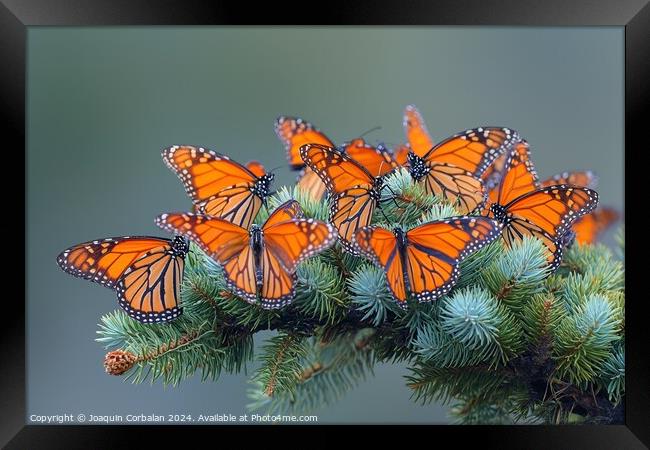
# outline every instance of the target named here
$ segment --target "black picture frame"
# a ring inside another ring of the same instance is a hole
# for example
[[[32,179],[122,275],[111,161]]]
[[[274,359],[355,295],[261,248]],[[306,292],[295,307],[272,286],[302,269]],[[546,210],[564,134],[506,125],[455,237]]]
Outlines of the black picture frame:
[[[17,246],[3,252],[5,287],[20,286],[16,274],[22,242],[24,255],[27,244],[20,220],[26,220],[26,198],[18,195],[19,166],[26,161],[18,156],[25,147],[26,44],[27,27],[38,26],[168,25],[299,24],[307,17],[315,25],[421,25],[580,26],[620,26],[625,28],[625,201],[631,216],[626,222],[627,255],[626,356],[626,385],[625,426],[480,426],[470,427],[436,426],[434,430],[425,430],[432,443],[453,442],[454,447],[472,440],[487,448],[647,448],[650,444],[650,384],[644,304],[647,300],[637,282],[648,264],[634,264],[646,239],[642,231],[648,196],[643,186],[648,171],[638,156],[648,151],[647,125],[643,122],[650,104],[650,5],[647,0],[475,0],[352,2],[331,2],[321,5],[269,3],[253,6],[244,2],[161,0],[3,0],[0,4],[0,51],[3,67],[0,71],[0,100],[5,142],[3,180],[5,207],[1,221],[3,243]],[[25,425],[25,309],[18,296],[6,292],[2,306],[1,407],[0,444],[17,449],[56,448],[129,448],[142,439],[152,445],[158,440],[162,441],[170,430],[181,439],[213,440],[215,446],[228,428],[207,426],[43,426]],[[368,442],[384,428],[376,428],[363,433]],[[281,431],[287,427],[263,427],[265,431]],[[29,286],[23,280],[23,298]],[[307,8],[319,12],[305,14]]]

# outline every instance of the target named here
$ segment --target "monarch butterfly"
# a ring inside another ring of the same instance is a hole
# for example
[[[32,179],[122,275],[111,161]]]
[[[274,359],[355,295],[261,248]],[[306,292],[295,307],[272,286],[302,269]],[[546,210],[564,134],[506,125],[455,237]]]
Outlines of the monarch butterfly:
[[[325,185],[331,196],[330,212],[329,219],[338,232],[339,239],[344,249],[351,253],[357,254],[351,242],[353,234],[356,230],[370,224],[375,207],[379,203],[384,180],[384,175],[374,176],[357,162],[345,154],[331,147],[315,144],[306,144],[300,148],[301,156],[309,168],[319,176]]]
[[[434,145],[434,141],[427,130],[425,122],[421,114],[415,105],[407,105],[404,111],[403,120],[403,125],[408,144],[411,150],[417,155],[421,157],[425,155]]]
[[[597,182],[597,177],[592,171],[574,171],[572,172],[565,172],[556,175],[545,180],[541,183],[542,187],[559,184],[574,185],[576,186],[594,188]]]
[[[582,217],[575,222],[573,226],[573,230],[576,234],[575,239],[579,244],[591,244],[597,241],[599,235],[616,222],[619,218],[619,213],[612,208],[602,207],[603,208],[598,208],[589,214]]]
[[[276,134],[285,147],[287,158],[291,169],[296,170],[300,170],[298,177],[298,186],[304,192],[309,192],[313,198],[319,200],[324,196],[326,189],[319,177],[305,165],[300,156],[300,146],[310,143],[316,143],[335,148],[335,144],[323,133],[318,130],[314,125],[307,121],[300,118],[294,117],[281,116],[276,119],[274,129]]]
[[[528,142],[522,139],[515,144],[508,156],[512,156],[513,161],[510,169],[517,172],[517,176],[512,176],[508,179],[513,183],[507,190],[508,198],[502,198],[503,202],[508,201],[540,187],[538,175],[530,157],[530,148]],[[490,205],[499,202],[500,183],[502,179],[499,179],[499,183],[491,188],[488,193],[488,200],[482,214],[487,216],[490,212]],[[505,168],[505,162],[503,167],[500,172],[503,172]]]
[[[301,170],[298,179],[298,185],[304,192],[310,192],[313,198],[321,199],[326,191],[326,187],[321,180],[309,167],[305,167],[305,164],[300,155],[300,148],[306,144],[320,144],[332,148],[336,148],[339,152],[346,153],[353,159],[359,163],[375,176],[382,175],[399,165],[393,157],[393,153],[380,144],[376,147],[370,145],[361,138],[357,138],[338,147],[326,135],[315,128],[311,123],[299,118],[280,116],[275,123],[275,133],[285,146],[290,167],[295,170]]]
[[[119,305],[133,318],[144,323],[156,323],[169,321],[179,316],[183,310],[179,307],[180,291],[184,267],[184,259],[189,249],[189,241],[177,235],[172,240],[153,237],[125,237],[109,238],[78,244],[63,251],[57,258],[58,265],[66,272],[74,276],[95,282],[117,291]]]
[[[186,235],[221,266],[229,289],[250,303],[255,304],[259,301],[264,309],[279,308],[287,304],[295,297],[296,267],[301,261],[326,249],[333,243],[336,237],[336,232],[330,225],[320,221],[302,218],[302,211],[298,202],[291,200],[278,207],[270,216],[262,226],[254,225],[248,230],[225,220],[189,213],[163,214],[156,219],[156,224],[162,228]]]
[[[458,216],[439,221],[425,223],[406,232],[397,227],[392,231],[379,227],[364,227],[354,232],[353,243],[358,252],[371,260],[385,271],[388,287],[400,306],[406,306],[408,292],[412,293],[419,302],[429,302],[448,293],[456,282],[459,275],[458,265],[465,257],[496,239],[500,235],[503,225],[490,218],[479,216]]]
[[[505,167],[504,175],[501,181],[496,200],[490,207],[490,212],[496,220],[504,224],[503,237],[508,247],[525,236],[533,236],[539,238],[547,249],[547,260],[552,272],[560,265],[564,245],[567,244],[566,234],[577,219],[592,211],[598,204],[598,194],[591,189],[563,184],[537,188],[537,176],[529,157],[528,147],[519,145],[512,150]]]
[[[274,174],[270,173],[259,176],[253,172],[261,173],[259,163],[252,163],[253,171],[232,160],[228,157],[213,151],[198,147],[188,146],[173,146],[163,150],[162,155],[164,161],[169,168],[175,172],[182,181],[188,194],[195,204],[197,212],[226,220],[243,227],[249,227],[268,196],[270,185],[274,178]]]

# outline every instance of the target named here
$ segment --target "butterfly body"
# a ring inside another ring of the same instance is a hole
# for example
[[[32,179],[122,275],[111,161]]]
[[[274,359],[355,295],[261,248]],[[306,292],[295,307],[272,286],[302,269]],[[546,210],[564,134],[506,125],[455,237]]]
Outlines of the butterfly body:
[[[184,266],[184,259],[189,250],[189,242],[181,236],[176,236],[171,240],[145,236],[125,236],[92,241],[76,245],[65,250],[58,256],[57,263],[64,271],[74,276],[98,283],[117,292],[118,304],[133,318],[144,323],[157,323],[169,321],[179,316],[183,312],[179,306],[180,290]]]
[[[512,215],[508,213],[506,208],[504,206],[497,203],[490,204],[490,211],[494,215],[494,219],[504,224],[508,224],[512,218]]]
[[[253,252],[255,264],[255,273],[256,283],[258,287],[258,295],[260,290],[259,288],[263,285],[263,281],[264,277],[261,268],[261,258],[263,247],[263,232],[261,227],[257,224],[253,224],[250,229],[249,234],[250,243],[251,251]]]
[[[259,198],[265,204],[266,204],[270,191],[270,187],[276,175],[272,173],[268,173],[260,177],[251,188],[251,192]]]
[[[409,170],[412,178],[416,181],[422,180],[430,171],[430,169],[427,165],[424,159],[419,156],[412,151],[407,154],[407,161],[409,166]]]

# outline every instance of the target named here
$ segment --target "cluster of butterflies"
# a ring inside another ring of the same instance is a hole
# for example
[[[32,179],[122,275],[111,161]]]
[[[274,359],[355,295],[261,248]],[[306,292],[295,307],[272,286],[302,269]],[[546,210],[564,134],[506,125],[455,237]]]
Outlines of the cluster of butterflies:
[[[508,247],[527,236],[535,236],[544,243],[551,271],[560,265],[563,248],[574,240],[587,244],[619,217],[614,210],[597,209],[598,195],[592,188],[597,180],[591,172],[564,173],[540,182],[531,159],[528,143],[511,128],[482,127],[461,132],[437,144],[432,139],[417,108],[408,105],[404,114],[404,126],[408,143],[389,149],[382,144],[372,146],[359,137],[339,147],[309,122],[298,118],[280,117],[275,122],[275,132],[285,146],[290,167],[299,172],[297,184],[317,200],[327,199],[330,206],[329,223],[304,217],[300,204],[292,199],[276,208],[261,226],[252,223],[269,196],[274,173],[268,173],[260,163],[253,161],[243,165],[222,154],[194,146],[174,146],[163,150],[162,157],[167,166],[178,175],[194,205],[194,212],[162,214],[155,219],[158,226],[176,235],[171,239],[148,237],[120,237],[91,241],[68,248],[56,259],[63,271],[116,289],[120,306],[133,318],[144,323],[164,323],[181,315],[179,300],[185,258],[191,240],[221,267],[229,290],[246,301],[267,308],[279,308],[289,303],[294,296],[298,263],[329,248],[338,240],[345,251],[370,259],[385,271],[388,286],[399,305],[406,306],[409,295],[420,301],[431,301],[449,292],[458,279],[460,262],[468,255],[502,236]],[[462,215],[421,224],[409,230],[389,229],[371,225],[374,210],[391,197],[382,196],[386,177],[400,167],[407,167],[413,179],[424,186],[425,192],[451,201]]]

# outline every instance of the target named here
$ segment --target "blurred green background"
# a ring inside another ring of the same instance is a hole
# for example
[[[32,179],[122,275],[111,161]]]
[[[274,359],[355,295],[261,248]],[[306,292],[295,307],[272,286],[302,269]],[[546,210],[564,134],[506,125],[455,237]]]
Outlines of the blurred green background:
[[[117,306],[114,292],[64,274],[55,263],[56,254],[70,245],[95,238],[142,234],[165,235],[152,224],[157,213],[190,208],[180,181],[161,163],[160,149],[173,144],[201,145],[230,155],[241,162],[257,158],[268,168],[284,164],[284,149],[272,131],[277,115],[298,115],[312,122],[339,144],[379,124],[383,128],[367,136],[368,141],[403,142],[402,111],[407,103],[417,104],[437,141],[465,128],[483,125],[507,126],[516,129],[530,142],[535,162],[542,178],[569,169],[592,169],[599,175],[601,204],[623,208],[623,28],[377,27],[240,28],[232,27],[30,28],[28,33],[27,304],[28,419],[31,414],[245,413],[247,383],[244,375],[225,375],[215,384],[193,379],[174,389],[150,384],[134,386],[103,372],[104,349],[94,341],[99,317]],[[383,365],[371,378],[335,405],[316,412],[323,423],[447,423],[446,406],[421,406],[410,401],[402,366]],[[284,167],[278,171],[275,187],[292,182],[294,176]]]

